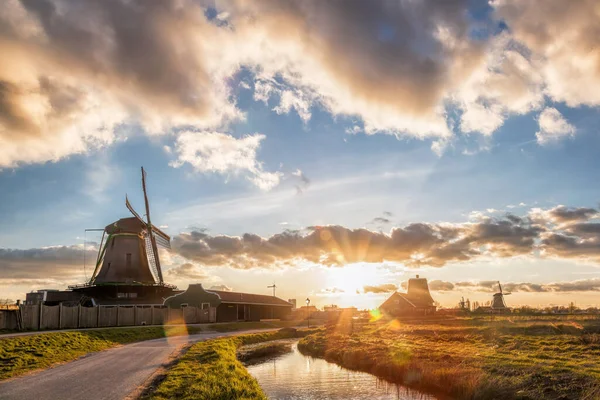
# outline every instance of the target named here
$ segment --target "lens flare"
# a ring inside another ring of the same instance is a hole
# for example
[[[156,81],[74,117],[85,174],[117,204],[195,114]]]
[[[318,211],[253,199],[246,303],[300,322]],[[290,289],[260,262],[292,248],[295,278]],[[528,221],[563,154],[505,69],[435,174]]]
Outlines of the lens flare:
[[[378,309],[373,309],[369,311],[370,317],[369,323],[370,322],[375,322],[382,318],[382,314],[380,310]]]

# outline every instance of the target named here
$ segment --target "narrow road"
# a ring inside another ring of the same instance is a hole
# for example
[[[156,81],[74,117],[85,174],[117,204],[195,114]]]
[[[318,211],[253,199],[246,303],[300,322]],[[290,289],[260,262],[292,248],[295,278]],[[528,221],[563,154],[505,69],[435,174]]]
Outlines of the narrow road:
[[[135,343],[87,355],[80,359],[32,374],[0,383],[0,400],[34,400],[75,399],[98,400],[111,399],[120,400],[125,398],[145,383],[154,372],[169,361],[170,356],[184,345],[204,340],[250,333],[271,331],[277,329],[262,329],[224,333],[206,333],[157,339]]]

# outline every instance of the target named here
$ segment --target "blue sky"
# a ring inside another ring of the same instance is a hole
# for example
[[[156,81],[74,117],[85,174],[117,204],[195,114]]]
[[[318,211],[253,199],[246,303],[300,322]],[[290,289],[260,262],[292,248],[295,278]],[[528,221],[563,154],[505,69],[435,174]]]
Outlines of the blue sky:
[[[283,298],[313,296],[318,304],[334,303],[373,307],[390,293],[365,293],[364,285],[398,285],[415,273],[455,285],[453,289],[435,291],[440,303],[451,306],[463,295],[485,301],[490,295],[486,284],[461,289],[456,283],[500,280],[516,284],[511,302],[536,305],[577,301],[583,305],[598,305],[600,236],[577,235],[573,224],[597,224],[597,211],[583,218],[561,219],[560,210],[598,209],[600,199],[598,149],[599,97],[592,89],[600,86],[600,54],[579,39],[586,26],[593,26],[593,18],[564,26],[573,42],[541,31],[561,17],[551,10],[535,13],[535,7],[521,1],[457,3],[455,11],[430,3],[398,2],[398,8],[374,1],[368,13],[358,1],[341,14],[335,1],[328,8],[311,1],[296,7],[276,0],[259,5],[182,2],[189,13],[182,19],[174,2],[160,15],[150,6],[140,8],[136,43],[151,44],[157,53],[122,54],[101,46],[104,33],[78,22],[102,17],[90,3],[77,6],[68,1],[52,1],[73,38],[82,29],[95,38],[103,63],[84,52],[75,39],[67,40],[35,7],[12,0],[0,19],[8,58],[0,63],[0,92],[7,100],[0,100],[0,146],[0,258],[0,297],[23,298],[26,291],[49,285],[59,288],[85,279],[82,262],[84,228],[100,228],[128,214],[124,206],[125,193],[138,210],[143,209],[139,167],[147,169],[153,222],[182,243],[192,231],[203,231],[214,239],[255,234],[266,240],[289,229],[309,237],[316,226],[337,226],[347,232],[361,228],[387,235],[416,223],[432,226],[444,249],[456,240],[443,238],[443,226],[454,226],[466,238],[483,225],[501,225],[508,213],[529,218],[525,228],[539,230],[526,252],[507,237],[473,238],[466,259],[434,259],[435,248],[406,258],[391,256],[369,262],[343,254],[344,261],[333,266],[302,256],[249,260],[247,265],[176,250],[164,256],[168,279],[182,287],[195,281],[262,293],[274,279]],[[553,247],[549,237],[555,234],[578,238],[573,249]],[[106,22],[123,48],[129,45],[116,18]],[[583,2],[566,10],[584,19],[580,11],[594,2]],[[298,18],[314,28],[309,34],[294,28]],[[537,291],[517,284],[560,284]],[[287,20],[289,32],[277,31],[275,22]],[[557,289],[566,282],[580,282],[578,289]],[[56,248],[71,251],[66,259],[52,253]],[[210,256],[228,254],[229,250],[213,247]],[[162,20],[165,31],[153,29],[153,21]],[[50,50],[36,47],[42,35]],[[55,60],[59,53],[72,55],[60,63]],[[323,257],[340,250],[319,249]],[[118,3],[122,13],[131,11],[125,3]],[[100,239],[90,232],[89,242]],[[410,261],[422,256],[419,266]]]

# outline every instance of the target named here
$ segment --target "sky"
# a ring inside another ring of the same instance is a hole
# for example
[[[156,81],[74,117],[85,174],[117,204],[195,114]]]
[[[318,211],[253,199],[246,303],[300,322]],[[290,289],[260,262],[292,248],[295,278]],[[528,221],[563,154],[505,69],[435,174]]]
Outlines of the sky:
[[[102,227],[128,215],[124,196],[143,215],[140,168],[145,167],[153,223],[171,235],[172,250],[160,253],[166,281],[184,289],[191,283],[230,290],[269,294],[275,281],[278,296],[322,306],[329,304],[374,308],[415,274],[428,278],[434,299],[447,308],[456,305],[462,296],[482,303],[490,300],[499,280],[510,293],[507,304],[541,306],[575,303],[580,307],[600,306],[600,195],[598,150],[600,146],[600,7],[595,0],[394,1],[190,0],[141,1],[5,0],[0,15],[0,298],[23,299],[29,290],[59,288],[89,280],[101,233],[83,230]]]

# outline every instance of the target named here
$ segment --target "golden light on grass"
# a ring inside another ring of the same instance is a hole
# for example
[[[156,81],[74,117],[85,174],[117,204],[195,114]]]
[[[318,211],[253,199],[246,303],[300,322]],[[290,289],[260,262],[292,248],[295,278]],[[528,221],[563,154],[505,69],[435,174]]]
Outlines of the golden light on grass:
[[[396,318],[388,323],[386,327],[388,330],[395,331],[400,331],[402,327],[400,323]]]

